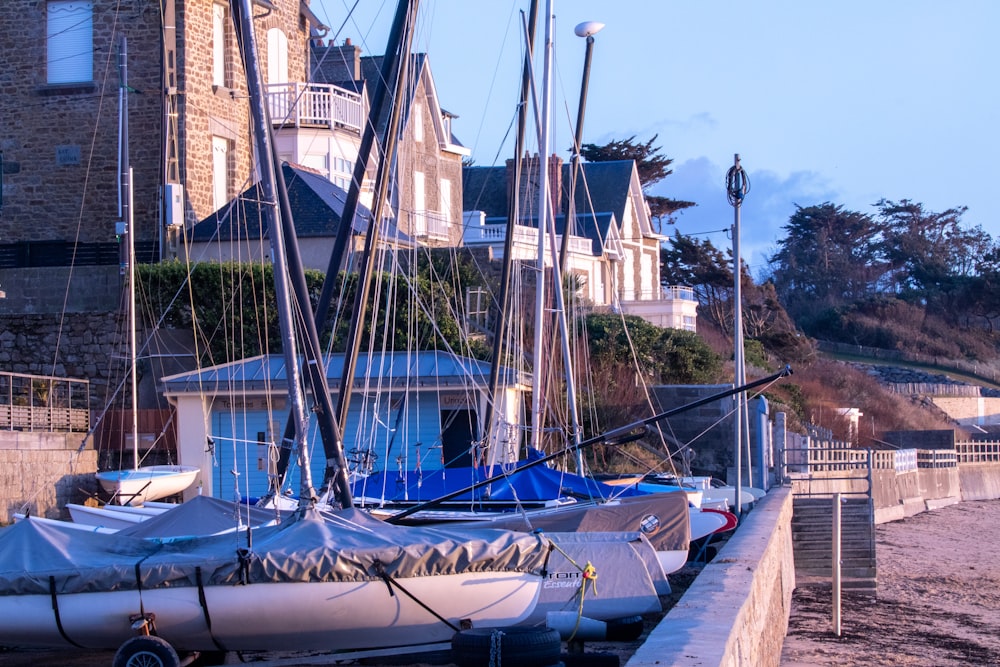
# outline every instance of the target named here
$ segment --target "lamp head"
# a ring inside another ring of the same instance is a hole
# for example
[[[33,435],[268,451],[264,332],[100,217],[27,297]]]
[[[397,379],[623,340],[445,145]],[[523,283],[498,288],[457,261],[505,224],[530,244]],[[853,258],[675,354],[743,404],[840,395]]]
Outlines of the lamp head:
[[[591,37],[605,27],[605,24],[594,21],[587,21],[577,25],[574,30],[575,34],[580,37]]]

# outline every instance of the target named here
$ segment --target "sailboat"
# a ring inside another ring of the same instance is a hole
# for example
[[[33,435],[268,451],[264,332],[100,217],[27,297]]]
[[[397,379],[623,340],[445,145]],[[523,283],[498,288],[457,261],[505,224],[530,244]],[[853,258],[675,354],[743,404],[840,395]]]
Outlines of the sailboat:
[[[142,465],[139,453],[137,361],[138,354],[136,316],[135,258],[132,173],[129,161],[128,130],[127,41],[123,35],[120,41],[119,60],[120,82],[119,92],[121,137],[120,150],[121,211],[123,215],[123,231],[126,248],[122,269],[127,281],[128,291],[127,297],[129,354],[129,377],[131,404],[132,467],[98,472],[95,476],[104,492],[111,496],[112,502],[124,505],[141,505],[147,501],[154,501],[180,493],[191,486],[200,471],[198,467],[177,465]]]
[[[644,531],[656,545],[661,564],[668,573],[679,568],[686,561],[691,534],[687,492],[651,495],[634,489],[613,488],[587,478],[542,466],[528,466],[523,462],[494,466],[450,467],[432,470],[389,470],[358,478],[351,489],[356,497],[375,512],[384,512],[389,521],[423,521],[470,520],[524,530],[542,527],[558,530],[594,530],[593,526],[615,525]],[[532,435],[538,437],[542,430],[541,404],[546,383],[542,378],[545,300],[546,253],[550,245],[551,213],[546,167],[539,165],[538,230],[538,257],[535,286],[536,302],[534,325]],[[503,356],[496,347],[502,338],[507,297],[500,295],[501,312],[494,335],[493,369],[497,372]],[[546,80],[541,123],[540,155],[547,155],[548,84]],[[515,157],[523,153],[523,113],[528,105],[526,74],[521,99],[518,139]],[[492,382],[486,401],[485,429],[494,428],[491,406],[496,402],[497,388]],[[516,182],[508,189],[512,193],[510,221],[520,218],[515,199],[522,189]],[[568,404],[574,407],[571,378],[567,373]],[[504,273],[508,272],[512,254],[509,244],[505,252]],[[708,531],[721,528],[729,522],[709,522]],[[570,358],[563,336],[563,359]],[[514,236],[511,223],[506,233],[509,242]],[[560,265],[553,254],[553,275]],[[521,177],[521,169],[514,168],[514,179]],[[547,26],[546,38],[548,50],[551,37]],[[575,435],[580,431],[575,425],[568,431]],[[531,444],[536,452],[540,442],[536,439]],[[549,27],[552,9],[546,9]],[[501,278],[501,292],[508,283]],[[554,289],[557,302],[562,293]]]
[[[460,531],[389,526],[355,509],[323,515],[314,507],[310,476],[303,474],[301,506],[292,518],[280,525],[247,530],[245,540],[229,535],[158,540],[68,529],[28,518],[0,531],[0,642],[9,646],[74,646],[80,648],[119,648],[118,665],[144,654],[157,655],[161,665],[176,667],[181,664],[176,651],[345,649],[434,643],[449,640],[461,625],[489,626],[533,622],[552,543],[547,537],[502,531]],[[291,374],[297,373],[296,345],[279,224],[270,226],[285,359]],[[233,14],[243,34],[249,86],[258,92],[250,0],[233,0]],[[298,378],[289,382],[289,400],[299,418],[296,447],[302,469],[308,471],[303,394]],[[259,150],[264,178],[273,171],[268,150]],[[267,127],[257,104],[255,118],[258,130]],[[256,622],[246,614],[249,609],[261,610]],[[266,134],[257,131],[259,145],[267,146]]]

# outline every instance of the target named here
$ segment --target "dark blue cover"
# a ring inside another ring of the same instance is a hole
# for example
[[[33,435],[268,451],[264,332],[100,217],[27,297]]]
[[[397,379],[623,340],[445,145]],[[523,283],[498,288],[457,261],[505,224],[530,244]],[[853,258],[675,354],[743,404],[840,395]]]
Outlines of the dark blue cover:
[[[559,471],[540,463],[528,468],[524,466],[540,455],[536,454],[525,461],[503,467],[459,467],[429,470],[382,471],[353,482],[352,493],[357,498],[376,498],[387,503],[419,503],[434,500],[490,478],[505,474],[504,478],[453,498],[453,502],[530,503],[535,504],[568,497],[580,499],[604,499],[645,494],[631,487],[613,486],[576,474]]]

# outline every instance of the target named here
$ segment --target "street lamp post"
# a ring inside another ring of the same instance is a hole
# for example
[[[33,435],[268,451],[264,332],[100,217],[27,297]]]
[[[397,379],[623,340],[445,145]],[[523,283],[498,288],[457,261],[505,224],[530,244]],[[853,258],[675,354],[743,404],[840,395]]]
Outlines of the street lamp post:
[[[575,190],[581,155],[582,135],[594,41],[594,35],[605,27],[603,23],[591,21],[578,24],[573,31],[577,36],[586,38],[585,58],[581,84],[580,98],[576,123],[573,150],[571,158],[570,177],[567,212],[560,251],[560,267],[564,270],[567,262],[568,250],[568,239],[575,226]]]

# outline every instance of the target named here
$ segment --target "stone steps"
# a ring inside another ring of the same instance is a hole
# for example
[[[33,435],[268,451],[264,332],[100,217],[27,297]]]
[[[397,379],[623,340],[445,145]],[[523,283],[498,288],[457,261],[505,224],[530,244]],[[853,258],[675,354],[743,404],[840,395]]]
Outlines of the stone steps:
[[[819,581],[828,581],[832,578],[833,518],[832,497],[796,497],[793,502],[792,537],[797,581],[804,583]],[[841,509],[841,587],[845,589],[874,595],[877,582],[873,505],[869,498],[842,497]]]

